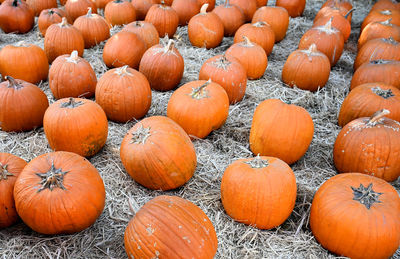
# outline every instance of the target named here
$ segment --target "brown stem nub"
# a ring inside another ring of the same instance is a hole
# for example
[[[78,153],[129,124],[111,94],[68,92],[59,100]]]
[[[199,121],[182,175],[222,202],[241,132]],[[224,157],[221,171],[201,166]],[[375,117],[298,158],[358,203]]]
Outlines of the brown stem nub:
[[[267,25],[267,23],[263,21],[259,21],[257,22],[252,24],[252,26],[257,27],[265,27],[263,26]]]
[[[200,14],[206,14],[207,13],[207,9],[209,5],[210,4],[206,3],[202,5],[200,10]]]
[[[7,164],[3,165],[4,164],[0,163],[0,181],[3,180],[7,180],[9,176],[14,176],[14,174],[10,173],[8,170],[8,166]]]
[[[360,184],[359,188],[351,187],[353,191],[353,200],[357,201],[363,205],[368,209],[370,209],[373,204],[376,203],[381,203],[381,202],[378,197],[384,193],[380,193],[376,192],[372,189],[373,185],[371,182],[367,187],[366,187],[360,183]]]
[[[83,105],[83,102],[81,101],[76,102],[75,99],[76,98],[70,97],[68,101],[69,102],[65,102],[61,103],[60,107],[63,108],[75,108],[81,105]]]
[[[18,1],[21,1],[19,0],[14,0],[12,4],[12,6],[17,7],[18,5]]]
[[[61,27],[68,27],[68,25],[69,25],[66,17],[63,17],[61,22],[58,24],[60,28]]]
[[[202,95],[203,89],[208,86],[211,82],[211,79],[210,79],[207,81],[202,85],[194,89],[192,93],[191,92],[191,97],[196,99],[200,99],[205,97],[206,96]]]
[[[143,27],[144,25],[142,21],[137,21],[133,24],[138,27]]]
[[[347,12],[344,17],[345,18],[347,19],[349,15],[355,11],[355,8],[353,8]]]
[[[387,99],[395,96],[392,91],[393,90],[389,89],[385,90],[381,88],[378,86],[371,88],[372,92],[381,97],[385,99]]]
[[[130,143],[133,144],[145,144],[146,140],[151,136],[151,128],[149,127],[143,127],[143,126],[141,123],[140,125],[135,131],[131,133],[132,137]]]
[[[254,158],[250,160],[243,162],[251,166],[252,168],[261,169],[269,166],[269,161],[266,159],[262,159],[258,153],[257,156]]]
[[[68,173],[68,171],[63,172],[61,168],[56,169],[53,161],[51,167],[46,173],[36,173],[37,176],[41,178],[40,185],[41,183],[41,188],[37,191],[38,193],[48,188],[51,192],[54,188],[59,188],[63,190],[67,190],[66,189],[63,184],[64,176],[64,175]]]
[[[246,46],[253,46],[253,45],[249,38],[245,36],[243,36],[243,41],[244,41]]]
[[[13,88],[17,90],[23,88],[23,85],[22,84],[17,82],[13,77],[9,76],[5,76],[5,80],[7,80],[9,82],[8,87],[9,88]]]
[[[390,112],[390,111],[386,109],[383,109],[376,112],[372,115],[367,123],[367,125],[369,125],[373,126],[377,124],[383,117],[391,113]]]
[[[173,39],[169,39],[169,40],[166,46],[165,47],[165,52],[172,51],[173,51],[173,50],[175,43]]]

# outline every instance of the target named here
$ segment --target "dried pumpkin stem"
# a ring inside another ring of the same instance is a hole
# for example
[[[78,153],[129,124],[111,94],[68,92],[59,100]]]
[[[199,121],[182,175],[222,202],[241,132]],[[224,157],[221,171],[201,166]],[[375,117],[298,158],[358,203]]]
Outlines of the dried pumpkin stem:
[[[370,183],[367,188],[361,184],[360,184],[359,188],[351,187],[353,191],[353,196],[354,194],[353,200],[355,200],[359,202],[364,205],[367,209],[370,209],[373,204],[376,203],[381,203],[381,201],[379,201],[379,196],[383,194],[384,193],[380,193],[376,192],[372,189],[373,185],[374,184]]]
[[[173,51],[173,50],[175,43],[173,39],[169,39],[169,40],[166,46],[165,47],[165,52],[172,51]]]
[[[229,0],[225,0],[224,7],[227,7],[225,8],[230,7],[230,5]]]
[[[3,165],[4,164],[0,163],[0,181],[3,180],[7,180],[9,176],[14,176],[14,174],[10,173],[8,170],[8,166],[7,164]]]
[[[250,160],[243,162],[251,166],[252,168],[261,169],[269,166],[269,161],[266,159],[262,159],[258,153],[257,156],[254,158]]]
[[[13,77],[9,76],[5,76],[5,80],[7,80],[9,82],[8,87],[9,88],[14,88],[16,90],[23,88],[23,85],[17,82]]]
[[[380,24],[385,25],[391,26],[394,24],[391,23],[392,19],[393,18],[388,18],[390,19],[380,22]]]
[[[331,31],[332,29],[332,25],[333,17],[331,17],[328,22],[324,25],[324,29],[328,31]]]
[[[385,41],[383,42],[388,43],[394,45],[398,45],[399,43],[399,42],[395,40],[391,35],[389,38],[383,38],[382,41]]]
[[[382,14],[385,15],[392,15],[392,14],[391,10],[384,10],[379,12]]]
[[[373,60],[368,63],[373,64],[380,65],[383,64],[387,64],[392,62],[394,61],[390,60],[379,59],[377,60]]]
[[[67,21],[67,18],[65,17],[63,17],[61,23],[58,24],[59,27],[68,27],[69,25]]]
[[[389,89],[385,90],[381,88],[379,86],[371,88],[372,92],[381,97],[385,99],[387,99],[395,96],[392,91],[393,90]]]
[[[267,23],[263,21],[259,21],[257,22],[252,24],[252,26],[257,27],[264,27]]]
[[[87,17],[91,17],[92,15],[92,8],[90,7],[88,7],[88,11],[86,15]]]
[[[51,167],[46,173],[36,173],[37,176],[41,178],[40,184],[42,185],[40,189],[37,191],[38,193],[48,188],[51,192],[54,188],[59,188],[65,190],[67,189],[63,186],[64,176],[70,171],[65,171],[63,172],[61,168],[55,168],[54,163],[53,161]]]
[[[135,131],[131,133],[132,137],[130,143],[133,144],[145,144],[146,140],[151,136],[151,128],[149,127],[145,128],[141,123],[140,125]]]
[[[246,46],[254,46],[254,45],[250,40],[248,37],[244,36],[243,35],[243,39],[244,41]]]
[[[127,68],[130,66],[126,65],[125,66],[117,68],[115,72],[114,73],[118,75],[123,77],[124,76],[132,76],[132,75],[128,70],[127,72]]]
[[[391,113],[390,112],[390,111],[386,109],[383,109],[378,111],[372,115],[367,123],[367,125],[373,126],[377,124],[383,117]]]
[[[209,5],[210,4],[206,3],[202,5],[200,10],[200,14],[206,14],[207,13],[207,9]]]
[[[205,87],[206,87],[211,83],[211,79],[210,79],[202,85],[194,89],[195,90],[191,93],[190,97],[191,96],[192,98],[199,99],[206,97],[202,93]]]
[[[353,12],[357,9],[353,8],[347,12],[344,17],[345,18],[347,19],[349,15],[353,13]]]
[[[72,52],[70,56],[65,58],[67,62],[77,64],[79,60],[78,52],[79,51],[76,50],[72,51]]]
[[[143,27],[144,25],[142,21],[137,21],[133,24],[138,27]]]
[[[17,7],[18,6],[18,2],[21,0],[14,0],[12,4],[12,6]]]
[[[68,101],[68,102],[61,103],[60,107],[63,108],[75,108],[81,105],[83,105],[83,102],[81,101],[76,102],[75,99],[76,98],[70,97]]]

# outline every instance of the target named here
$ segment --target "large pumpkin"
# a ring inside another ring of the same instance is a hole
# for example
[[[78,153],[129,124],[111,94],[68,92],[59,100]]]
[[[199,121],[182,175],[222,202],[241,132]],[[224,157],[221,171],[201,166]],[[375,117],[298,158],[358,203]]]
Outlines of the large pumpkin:
[[[348,38],[350,37],[351,31],[351,23],[352,22],[347,19],[348,17],[354,9],[352,9],[352,10],[347,13],[349,14],[344,15],[338,11],[336,12],[332,12],[332,14],[321,16],[319,16],[319,18],[314,20],[313,27],[317,27],[325,25],[330,20],[332,19],[332,27],[338,30],[342,33],[344,41],[347,42]]]
[[[17,179],[14,189],[14,195],[16,208],[19,215],[24,222],[31,228],[37,232],[44,234],[52,234],[73,233],[81,231],[92,225],[101,214],[105,204],[105,190],[103,182],[96,168],[86,159],[76,154],[68,152],[52,152],[37,157],[28,163]]]
[[[385,21],[389,19],[391,19],[391,23],[400,26],[400,10],[380,9],[378,10],[371,10],[370,12],[365,18],[362,23],[361,27],[361,31],[369,24],[373,22],[380,22]]]
[[[358,49],[361,49],[364,44],[370,40],[378,38],[387,38],[392,37],[395,41],[400,41],[400,26],[391,23],[391,19],[388,19],[388,20],[380,22],[381,21],[369,23],[360,34],[358,41]]]
[[[91,0],[68,0],[65,5],[65,9],[67,14],[68,20],[68,22],[72,24],[79,17],[86,14],[88,10],[90,7],[93,13],[97,13],[97,7],[95,2]]]
[[[211,222],[205,213],[198,207],[189,201],[175,196],[167,196],[163,195],[155,198],[146,203],[136,214],[129,223],[125,231],[124,239],[126,252],[129,258],[190,258],[213,259],[217,250],[218,242],[215,230]]]
[[[179,25],[185,26],[189,21],[192,17],[199,13],[201,7],[200,3],[196,0],[173,0],[173,2],[171,6],[177,13],[179,17]]]
[[[57,0],[26,0],[26,3],[31,7],[35,14],[35,16],[39,16],[42,11],[51,8],[57,8]]]
[[[310,226],[313,234],[319,243],[325,248],[338,255],[356,259],[373,258],[389,258],[395,253],[399,246],[400,242],[400,199],[398,194],[392,186],[383,180],[370,176],[357,173],[345,173],[347,174],[336,175],[328,180],[319,188],[314,197],[311,208],[310,219]]]
[[[128,173],[135,181],[148,188],[155,190],[169,190],[177,188],[186,183],[193,175],[195,171],[197,162],[194,146],[189,137],[181,127],[173,121],[167,117],[161,116],[153,116],[142,120],[135,124],[128,132],[121,143],[120,156],[123,164]]]
[[[234,162],[226,168],[221,181],[221,200],[226,213],[231,217],[237,221],[245,224],[254,226],[260,229],[270,229],[281,225],[289,216],[293,210],[295,204],[297,191],[295,175],[289,166],[284,162],[278,158],[263,156],[258,156],[254,158],[241,159]]]
[[[295,105],[289,105],[277,99],[269,99],[260,103],[255,110],[251,127],[250,136],[250,149],[255,154],[259,154],[263,156],[271,156],[279,158],[289,164],[292,164],[301,158],[306,152],[312,140],[314,131],[314,125],[311,117],[307,111],[303,108]]]
[[[34,12],[25,1],[17,0],[5,0],[0,6],[0,28],[6,33],[16,32],[17,33],[26,33],[32,29],[34,25],[34,16],[35,18]]]

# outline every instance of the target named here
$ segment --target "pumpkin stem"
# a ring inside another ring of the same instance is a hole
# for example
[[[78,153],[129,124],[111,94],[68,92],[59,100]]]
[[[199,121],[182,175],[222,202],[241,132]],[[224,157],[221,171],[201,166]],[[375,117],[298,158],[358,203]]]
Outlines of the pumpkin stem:
[[[345,18],[347,19],[350,14],[352,14],[355,10],[355,8],[353,8],[347,12],[344,17]]]
[[[244,42],[245,40],[245,45],[249,47],[255,46],[254,45],[250,40],[248,37],[244,36],[243,37]]]
[[[132,75],[128,70],[127,72],[127,68],[130,66],[127,65],[117,68],[115,72],[114,73],[118,75],[123,77],[123,76],[127,75],[132,76]]]
[[[384,116],[390,114],[390,111],[386,109],[383,109],[376,112],[372,115],[367,123],[367,125],[372,126],[374,126],[382,120]]]
[[[60,107],[63,108],[75,108],[84,104],[82,103],[84,102],[80,101],[76,102],[75,99],[76,98],[70,97],[68,101],[66,102],[61,103]]]
[[[259,21],[257,22],[252,24],[252,26],[257,27],[265,27],[263,26],[267,25],[267,23],[263,21]]]
[[[391,23],[392,19],[393,18],[388,18],[390,19],[380,22],[379,23],[383,25],[391,26],[394,24]]]
[[[173,50],[175,43],[173,39],[169,39],[169,40],[166,46],[165,47],[165,52],[172,51],[173,51]]]
[[[114,3],[123,3],[125,1],[123,0],[115,0]]]
[[[71,57],[66,57],[65,59],[67,62],[77,64],[79,60],[78,52],[77,50],[73,50],[70,56]]]
[[[226,57],[225,52],[223,55],[214,62],[211,63],[211,64],[220,69],[227,70],[227,69],[230,65],[231,63]]]
[[[8,170],[8,166],[7,164],[3,165],[4,164],[0,163],[0,181],[3,180],[7,180],[8,178],[8,176],[14,176],[14,174],[10,173]]]
[[[68,173],[70,171],[67,171],[63,172],[61,168],[57,169],[55,168],[54,163],[55,162],[52,162],[51,167],[46,173],[36,173],[37,176],[41,178],[40,184],[43,186],[37,191],[38,193],[46,189],[48,189],[51,191],[55,188],[57,187],[63,190],[67,190],[66,189],[63,184],[64,176],[64,175]]]
[[[138,27],[143,27],[144,26],[142,22],[143,21],[135,21],[134,25]]]
[[[63,17],[61,23],[58,24],[60,28],[61,27],[68,27],[68,25],[67,18],[65,17]]]
[[[391,10],[387,10],[389,9],[381,11],[380,10],[380,14],[387,15],[392,15],[392,14]]]
[[[142,124],[140,124],[140,126],[135,131],[130,134],[132,134],[132,138],[130,142],[130,144],[145,144],[146,140],[151,136],[151,129],[150,127],[144,128]]]
[[[308,50],[310,53],[314,53],[318,51],[317,47],[315,43],[311,44]]]
[[[5,76],[5,80],[9,81],[8,88],[15,88],[13,89],[18,90],[24,87],[23,86],[22,84],[17,82],[13,77],[9,76]]]
[[[376,192],[372,189],[373,185],[371,182],[367,187],[363,186],[360,182],[360,184],[359,188],[351,187],[353,191],[353,196],[354,194],[353,200],[357,201],[364,205],[367,209],[370,209],[373,204],[376,203],[381,203],[381,201],[379,201],[379,196],[383,194],[384,193],[380,193]]]
[[[200,10],[200,14],[206,14],[207,13],[207,9],[209,5],[210,4],[206,3],[202,5]]]
[[[331,31],[332,29],[332,24],[333,18],[332,16],[326,24],[325,23],[324,29],[328,30],[326,31]]]
[[[87,17],[91,17],[92,15],[92,8],[90,7],[88,7],[88,11],[86,15]]]
[[[210,79],[207,81],[202,85],[198,87],[193,89],[192,94],[191,92],[190,96],[195,99],[199,99],[206,98],[207,96],[207,92],[202,91],[211,83],[211,79]]]
[[[224,6],[225,8],[230,7],[229,0],[225,0]]]
[[[266,159],[262,159],[258,153],[256,157],[251,159],[244,162],[245,163],[251,166],[251,168],[261,169],[269,166],[269,161]]]
[[[392,91],[391,89],[387,89],[387,90],[382,89],[379,86],[371,88],[372,92],[381,97],[385,99],[387,99],[395,96]]]

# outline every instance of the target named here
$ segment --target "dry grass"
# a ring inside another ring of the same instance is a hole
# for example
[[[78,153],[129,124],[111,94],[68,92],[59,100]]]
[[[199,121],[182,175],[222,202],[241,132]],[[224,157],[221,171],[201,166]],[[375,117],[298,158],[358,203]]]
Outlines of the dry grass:
[[[333,69],[328,84],[320,91],[312,93],[286,87],[280,80],[282,67],[287,57],[296,47],[301,36],[312,24],[312,19],[322,4],[323,0],[309,0],[303,17],[291,19],[287,37],[275,46],[273,52],[269,57],[269,65],[262,79],[249,82],[244,101],[230,107],[230,115],[225,125],[205,139],[194,141],[198,159],[198,166],[194,177],[184,186],[174,191],[165,192],[151,191],[137,184],[127,175],[119,158],[119,146],[126,132],[135,123],[119,124],[109,122],[109,135],[105,148],[90,160],[100,172],[106,187],[106,206],[102,215],[92,227],[74,235],[45,236],[35,233],[22,223],[0,232],[0,255],[4,258],[126,258],[123,243],[123,234],[128,221],[132,216],[129,210],[128,198],[132,197],[138,207],[159,194],[178,195],[191,201],[202,208],[212,221],[216,229],[219,242],[217,258],[330,258],[334,256],[321,247],[313,237],[308,224],[309,211],[314,193],[323,182],[336,174],[332,159],[333,144],[340,129],[337,123],[337,116],[341,103],[348,92],[359,29],[362,20],[371,6],[371,0],[353,1],[357,9],[354,13],[352,35],[339,62]],[[305,107],[311,115],[315,125],[315,134],[309,150],[303,158],[292,166],[297,178],[298,194],[295,208],[289,219],[280,227],[267,231],[262,231],[235,222],[226,215],[221,204],[219,188],[222,175],[226,167],[236,159],[251,156],[248,141],[252,115],[257,104],[268,98],[278,98]],[[41,128],[27,133],[7,133],[0,131],[0,152],[9,152],[19,156],[28,161],[41,154],[51,151]],[[196,79],[202,63],[208,58],[225,51],[232,43],[232,38],[225,38],[221,46],[212,50],[193,48],[188,41],[186,28],[179,28],[178,33],[180,40],[178,47],[185,60],[185,73],[181,84]],[[36,28],[31,32],[24,35],[0,34],[0,47],[22,40],[35,43],[43,48],[43,39]],[[99,78],[106,70],[101,55],[104,44],[85,51],[84,57],[91,63]],[[162,93],[153,91],[152,106],[147,116],[166,114],[166,106],[172,92]],[[45,91],[51,102],[55,102],[46,81],[39,86]],[[397,180],[393,185],[400,191],[400,184]],[[399,250],[394,257],[400,258]],[[114,33],[121,28],[113,28]]]

